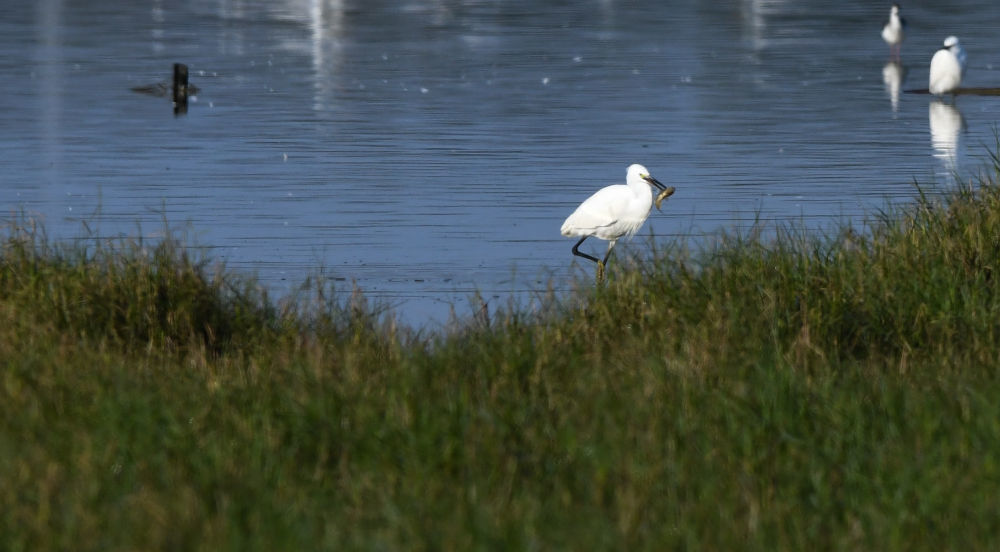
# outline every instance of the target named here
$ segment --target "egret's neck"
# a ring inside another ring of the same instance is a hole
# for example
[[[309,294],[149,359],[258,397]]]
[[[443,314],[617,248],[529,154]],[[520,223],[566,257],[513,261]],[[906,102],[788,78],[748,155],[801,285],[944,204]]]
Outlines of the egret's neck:
[[[646,195],[650,195],[650,185],[640,178],[629,180],[628,185],[633,194],[640,197],[644,194]]]

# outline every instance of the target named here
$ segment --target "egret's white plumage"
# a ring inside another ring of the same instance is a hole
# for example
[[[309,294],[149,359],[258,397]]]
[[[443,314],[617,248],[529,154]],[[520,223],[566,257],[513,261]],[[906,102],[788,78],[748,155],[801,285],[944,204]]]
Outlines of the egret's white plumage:
[[[901,44],[905,35],[905,28],[906,24],[905,19],[900,16],[900,6],[895,3],[891,6],[889,18],[884,22],[881,34],[882,38],[890,47],[890,54],[898,57],[901,50]]]
[[[931,61],[929,75],[929,93],[936,95],[942,95],[955,92],[960,86],[966,68],[966,53],[959,43],[958,37],[950,36],[944,40],[943,46],[934,55]]]
[[[626,185],[613,185],[602,188],[587,199],[566,219],[561,228],[561,235],[569,237],[582,237],[573,248],[573,253],[598,263],[598,274],[603,273],[603,268],[617,240],[623,237],[630,237],[640,229],[650,213],[653,202],[650,186],[654,186],[661,190],[667,189],[664,185],[650,175],[648,170],[642,165],[634,164],[627,169]],[[585,239],[592,236],[609,241],[607,252],[602,261],[577,249]]]

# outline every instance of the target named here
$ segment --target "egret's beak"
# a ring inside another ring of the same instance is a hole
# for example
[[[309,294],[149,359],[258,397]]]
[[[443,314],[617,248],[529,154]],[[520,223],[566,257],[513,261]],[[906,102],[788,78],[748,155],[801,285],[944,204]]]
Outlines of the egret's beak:
[[[648,175],[641,175],[642,178],[647,181],[650,185],[654,185],[661,191],[666,189],[666,186],[660,182],[656,179]]]

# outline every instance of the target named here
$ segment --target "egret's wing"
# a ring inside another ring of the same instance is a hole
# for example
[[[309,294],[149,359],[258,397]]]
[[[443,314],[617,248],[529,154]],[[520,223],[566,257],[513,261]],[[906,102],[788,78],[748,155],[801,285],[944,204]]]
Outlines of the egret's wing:
[[[603,188],[588,198],[570,215],[562,225],[561,232],[564,236],[585,235],[592,234],[601,228],[610,226],[618,222],[618,214],[627,203],[629,190],[626,186],[617,185]]]

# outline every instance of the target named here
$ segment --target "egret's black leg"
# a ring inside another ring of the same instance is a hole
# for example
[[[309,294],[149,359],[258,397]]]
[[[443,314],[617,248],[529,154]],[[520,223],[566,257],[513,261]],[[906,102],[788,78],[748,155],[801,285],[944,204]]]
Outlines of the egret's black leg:
[[[599,259],[588,254],[579,251],[578,248],[589,236],[584,236],[573,246],[572,251],[574,255],[582,257],[590,260],[596,263],[600,263]]]
[[[597,262],[597,268],[598,268],[596,276],[598,283],[603,283],[608,259],[615,244],[613,240],[609,245],[608,249],[605,255],[601,261]]]
[[[609,246],[609,247],[606,254],[601,262],[601,264],[606,266],[609,257],[615,244],[612,242]]]

